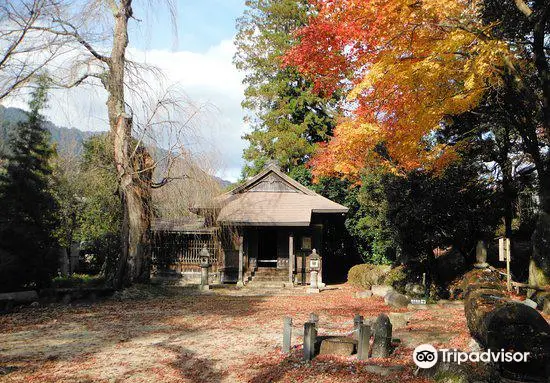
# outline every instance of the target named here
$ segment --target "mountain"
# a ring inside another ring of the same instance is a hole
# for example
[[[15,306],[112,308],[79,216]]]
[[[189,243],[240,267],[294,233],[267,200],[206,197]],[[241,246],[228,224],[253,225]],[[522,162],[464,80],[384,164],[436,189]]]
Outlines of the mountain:
[[[43,123],[50,133],[52,138],[52,142],[56,144],[57,152],[63,155],[78,156],[82,155],[83,146],[83,142],[93,136],[104,132],[100,132],[82,131],[75,128],[58,127],[48,120]],[[7,152],[7,144],[9,137],[16,128],[18,123],[27,120],[27,112],[18,108],[0,106],[0,155]],[[214,176],[215,179],[224,190],[232,182]],[[163,158],[167,152],[162,149],[153,151]]]
[[[82,131],[74,128],[59,127],[49,121],[45,121],[44,125],[50,133],[53,141],[56,144],[58,153],[65,155],[72,155],[79,156],[82,152],[82,145],[85,140],[92,136],[101,133],[99,132]],[[27,120],[27,112],[18,108],[0,106],[0,153],[5,152],[10,134],[14,131],[18,123]]]

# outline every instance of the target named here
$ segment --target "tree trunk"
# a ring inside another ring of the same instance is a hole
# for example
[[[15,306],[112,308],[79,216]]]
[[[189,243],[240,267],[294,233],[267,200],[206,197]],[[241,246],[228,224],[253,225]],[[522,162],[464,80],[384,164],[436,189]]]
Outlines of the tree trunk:
[[[550,153],[540,153],[544,157],[537,163],[537,168],[539,184],[539,192],[541,212],[537,225],[532,237],[533,249],[533,254],[530,266],[530,271],[529,282],[537,287],[550,282]],[[542,0],[535,3],[538,9],[535,13],[533,35],[533,47],[534,59],[542,89],[542,110],[543,114],[542,129],[542,133],[548,142],[550,138],[550,68],[545,47],[547,27],[550,14],[550,4]]]
[[[538,287],[542,287],[550,285],[550,173],[541,173],[539,176],[539,187],[540,205],[541,209],[535,230],[532,236],[533,253],[529,268],[529,284]]]
[[[550,377],[550,325],[537,311],[526,305],[516,301],[511,301],[506,294],[504,286],[499,280],[498,274],[485,269],[472,271],[465,279],[465,314],[471,335],[477,340],[484,349],[496,352],[501,350],[519,352],[530,352],[527,362],[507,362],[498,364],[502,374],[506,377],[523,381],[547,382]]]
[[[150,237],[151,192],[150,194],[153,167],[152,160],[144,148],[134,149],[131,135],[132,121],[129,116],[121,115],[114,137],[115,158],[120,179],[119,184],[119,192],[123,209],[123,218],[121,234],[121,253],[115,279],[115,287],[117,288],[137,282],[145,282],[149,281],[150,263]]]
[[[153,162],[144,147],[136,147],[136,143],[132,138],[132,118],[125,113],[124,81],[126,60],[125,56],[128,40],[128,21],[132,16],[131,0],[121,0],[118,7],[113,14],[115,19],[112,51],[107,63],[109,67],[108,77],[105,81],[105,86],[108,92],[107,104],[109,120],[114,147],[114,155],[119,181],[119,190],[123,211],[123,218],[121,234],[121,254],[114,282],[116,288],[136,282],[148,282],[150,269],[150,246],[149,241],[150,217],[151,181],[153,169]]]

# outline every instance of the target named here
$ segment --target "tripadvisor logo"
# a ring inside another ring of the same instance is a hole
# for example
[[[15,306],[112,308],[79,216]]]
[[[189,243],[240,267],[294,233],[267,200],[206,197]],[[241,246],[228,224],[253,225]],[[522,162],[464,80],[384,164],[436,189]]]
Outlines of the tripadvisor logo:
[[[413,353],[413,360],[418,367],[425,369],[434,367],[440,358],[443,362],[450,362],[459,364],[466,362],[507,362],[526,362],[531,352],[513,352],[502,349],[498,351],[489,350],[481,352],[463,352],[456,349],[440,349],[439,351],[431,345],[427,344],[423,344],[416,347]]]
[[[418,367],[425,369],[433,367],[437,363],[438,359],[438,353],[436,349],[431,345],[427,344],[423,344],[416,347],[413,353],[413,360]]]

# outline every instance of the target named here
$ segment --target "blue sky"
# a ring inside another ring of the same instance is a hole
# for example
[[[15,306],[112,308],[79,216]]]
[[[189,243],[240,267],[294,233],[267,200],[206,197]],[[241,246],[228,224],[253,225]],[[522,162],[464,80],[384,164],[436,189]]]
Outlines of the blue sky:
[[[176,0],[178,38],[174,38],[173,25],[163,0],[134,0],[134,17],[142,21],[130,20],[130,26],[128,56],[135,61],[153,65],[163,73],[164,78],[159,80],[148,77],[148,84],[161,94],[165,89],[175,87],[183,92],[190,106],[207,106],[199,118],[195,118],[192,130],[184,143],[186,148],[201,155],[214,158],[210,169],[217,169],[217,175],[233,182],[239,177],[243,162],[241,157],[245,144],[241,137],[248,130],[243,121],[243,112],[240,105],[244,96],[243,74],[237,71],[231,61],[235,51],[233,40],[236,33],[235,22],[244,10],[244,0]],[[107,130],[106,93],[99,83],[67,90],[60,89],[51,92],[48,108],[44,113],[47,118],[57,125],[89,131]],[[25,97],[15,97],[4,104],[26,108]],[[154,7],[146,4],[157,3]]]
[[[176,48],[176,50],[188,50],[194,52],[206,52],[209,48],[218,44],[223,40],[230,39],[235,35],[235,20],[243,13],[245,0],[177,0],[175,6],[177,13],[177,24],[178,32],[176,42],[174,38],[173,27],[169,13],[164,6],[150,13],[148,7],[144,9],[137,8],[135,12],[139,14],[143,10],[148,12],[148,21],[140,24],[144,26],[138,27],[138,33],[131,37],[137,37],[135,47],[142,49],[157,49],[168,50]],[[153,23],[152,27],[145,24]],[[134,24],[134,31],[137,31]]]

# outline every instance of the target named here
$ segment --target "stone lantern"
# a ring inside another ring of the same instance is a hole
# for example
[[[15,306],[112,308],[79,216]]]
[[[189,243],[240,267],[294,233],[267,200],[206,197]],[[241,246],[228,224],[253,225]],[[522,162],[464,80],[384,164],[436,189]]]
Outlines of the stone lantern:
[[[210,290],[209,281],[209,272],[208,270],[211,265],[210,260],[211,257],[206,245],[205,245],[199,254],[200,259],[201,275],[201,283],[199,287],[200,290]]]
[[[321,266],[321,258],[314,248],[309,257],[310,279],[310,286],[308,289],[308,293],[319,293],[318,276]]]

